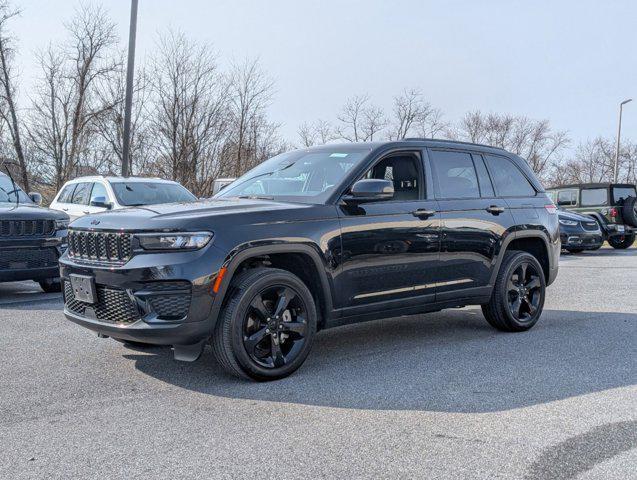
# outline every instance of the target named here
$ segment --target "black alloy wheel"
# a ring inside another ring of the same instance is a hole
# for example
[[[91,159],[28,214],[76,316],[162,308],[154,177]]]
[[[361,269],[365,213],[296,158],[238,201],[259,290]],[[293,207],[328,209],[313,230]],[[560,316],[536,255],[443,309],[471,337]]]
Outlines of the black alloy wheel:
[[[626,249],[632,246],[635,240],[635,234],[633,233],[631,234],[617,235],[609,237],[608,242],[610,246],[616,249]]]
[[[231,282],[229,295],[219,316],[212,338],[213,353],[223,368],[233,375],[260,381],[274,380],[288,376],[301,366],[309,353],[317,327],[318,315],[314,299],[306,284],[298,277],[289,271],[267,267],[260,267],[242,272]]]
[[[502,261],[489,302],[481,306],[483,314],[490,325],[499,330],[510,332],[519,332],[528,330],[536,324],[542,314],[545,297],[546,284],[545,273],[537,258],[528,252],[516,251],[507,251]]]
[[[300,296],[293,288],[281,285],[274,285],[265,288],[255,295],[250,304],[243,323],[243,344],[248,354],[253,361],[265,368],[278,368],[290,363],[295,359],[302,350],[308,334],[307,307]]]
[[[507,292],[509,312],[515,319],[521,322],[526,322],[533,318],[539,307],[542,299],[542,285],[540,279],[540,272],[537,271],[534,265],[527,261],[523,261],[510,273],[507,285]]]

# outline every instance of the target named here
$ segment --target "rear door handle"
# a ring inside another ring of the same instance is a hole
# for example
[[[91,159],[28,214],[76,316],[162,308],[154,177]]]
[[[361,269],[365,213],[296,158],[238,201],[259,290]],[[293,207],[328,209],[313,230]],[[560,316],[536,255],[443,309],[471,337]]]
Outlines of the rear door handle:
[[[418,209],[412,212],[412,214],[416,217],[425,219],[435,215],[436,211],[434,210],[422,209]]]
[[[62,210],[66,212],[67,211],[70,209],[66,208],[62,208]]]
[[[501,207],[496,205],[492,205],[488,207],[485,210],[494,215],[499,215],[499,214],[504,212],[504,207]]]
[[[83,211],[83,213],[88,215],[89,214],[92,212],[88,211]]]

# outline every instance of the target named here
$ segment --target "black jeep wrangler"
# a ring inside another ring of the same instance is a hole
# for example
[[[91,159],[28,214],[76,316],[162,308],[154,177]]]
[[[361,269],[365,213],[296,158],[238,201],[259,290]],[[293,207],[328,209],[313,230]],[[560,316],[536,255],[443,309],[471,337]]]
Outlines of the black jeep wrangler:
[[[13,180],[7,175],[0,173],[0,282],[27,280],[37,281],[45,292],[60,291],[59,270],[58,259],[66,248],[66,233],[70,217],[65,213],[40,207],[41,195],[34,193],[27,194],[17,186]]]
[[[363,320],[435,311],[468,305],[481,305],[486,320],[498,330],[520,332],[533,327],[542,313],[546,287],[557,277],[560,242],[557,210],[524,160],[498,148],[455,142],[417,139],[385,143],[331,145],[285,153],[262,163],[208,201],[127,209],[83,217],[75,221],[69,232],[69,250],[60,261],[67,319],[119,341],[172,345],[177,360],[196,360],[209,341],[220,364],[233,374],[259,380],[282,378],[297,369],[308,355],[316,330]]]
[[[637,230],[637,194],[635,185],[631,184],[605,183],[587,183],[566,185],[549,189],[547,192],[552,199],[560,208],[592,217],[597,221],[604,237],[613,248],[620,249],[629,248],[634,243]]]

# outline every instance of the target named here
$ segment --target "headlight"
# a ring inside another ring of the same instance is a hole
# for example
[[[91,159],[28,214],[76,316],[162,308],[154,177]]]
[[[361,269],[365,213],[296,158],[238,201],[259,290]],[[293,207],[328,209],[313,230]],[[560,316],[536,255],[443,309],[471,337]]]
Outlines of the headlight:
[[[560,224],[567,226],[575,226],[579,223],[577,221],[569,220],[560,218],[559,221]]]
[[[69,224],[69,220],[64,219],[62,220],[55,220],[55,229],[58,230],[64,230],[68,228]]]
[[[178,233],[164,233],[140,234],[136,235],[140,245],[144,250],[180,250],[178,249],[195,250],[204,247],[211,239],[213,235],[211,232],[180,232]]]

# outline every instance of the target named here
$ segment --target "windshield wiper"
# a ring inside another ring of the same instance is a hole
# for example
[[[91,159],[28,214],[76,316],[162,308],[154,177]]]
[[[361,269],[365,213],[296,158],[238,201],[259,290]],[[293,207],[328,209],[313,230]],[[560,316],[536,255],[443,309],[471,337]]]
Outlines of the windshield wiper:
[[[12,193],[15,195],[16,199],[16,207],[19,207],[19,190],[10,172],[6,163],[4,163],[5,169],[12,183],[13,191],[9,192],[4,192],[7,193],[7,196],[9,200]]]
[[[274,197],[272,196],[251,195],[250,195],[239,195],[241,196],[237,196],[237,198],[242,199],[253,199],[270,200],[274,200]]]

